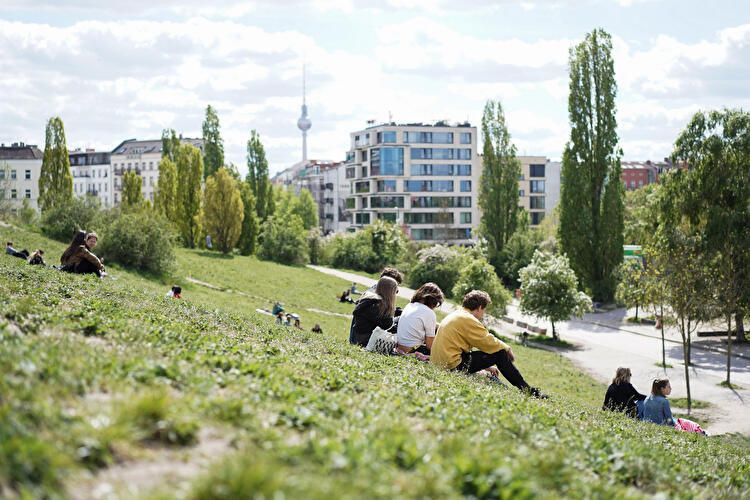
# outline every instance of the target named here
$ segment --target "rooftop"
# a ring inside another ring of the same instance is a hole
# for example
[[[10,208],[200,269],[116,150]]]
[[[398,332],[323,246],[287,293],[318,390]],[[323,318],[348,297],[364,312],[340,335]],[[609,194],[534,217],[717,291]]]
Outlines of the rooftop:
[[[629,169],[633,170],[642,169],[651,169],[668,168],[672,166],[671,162],[667,161],[655,162],[649,160],[644,161],[621,161],[621,169]]]
[[[0,144],[0,160],[26,160],[43,159],[43,152],[35,145],[25,144],[21,142],[19,143],[14,143],[8,146],[4,144]]]
[[[157,153],[161,153],[162,149],[162,143],[161,139],[151,140],[145,140],[129,139],[124,141],[112,151],[112,155],[142,154]],[[197,138],[181,138],[179,139],[184,143],[189,143],[203,150],[203,139]]]
[[[453,128],[457,127],[466,128],[470,128],[473,126],[467,121],[454,123],[450,123],[446,120],[441,120],[434,123],[434,124],[418,122],[410,123],[400,123],[392,122],[376,124],[368,122],[368,127],[364,130],[369,130],[381,127],[420,127]]]

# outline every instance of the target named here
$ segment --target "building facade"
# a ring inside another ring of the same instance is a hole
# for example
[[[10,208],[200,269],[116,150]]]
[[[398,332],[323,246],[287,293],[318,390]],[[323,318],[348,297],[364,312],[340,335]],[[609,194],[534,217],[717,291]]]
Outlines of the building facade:
[[[561,182],[560,178],[561,166],[560,162],[553,162],[543,156],[518,156],[521,166],[521,175],[519,179],[519,203],[529,214],[530,226],[538,226],[545,217],[550,215],[559,202]]]
[[[142,140],[130,139],[124,141],[113,150],[110,157],[111,165],[113,194],[112,201],[113,205],[119,205],[122,200],[122,178],[125,172],[134,171],[142,177],[142,194],[144,199],[153,203],[158,181],[159,171],[158,166],[162,156],[162,140]],[[199,149],[203,153],[203,139],[180,138],[181,142],[191,144]]]
[[[43,153],[36,145],[28,145],[21,142],[8,146],[4,144],[0,145],[0,207],[4,210],[11,210],[16,211],[23,206],[23,201],[27,200],[30,207],[38,210],[39,184]]]
[[[324,232],[329,231],[325,224],[327,200],[333,199],[333,193],[326,190],[326,172],[338,169],[343,163],[327,160],[303,160],[278,173],[271,179],[272,183],[291,191],[298,196],[303,188],[310,192],[318,207],[319,223]]]
[[[107,208],[113,206],[113,186],[111,170],[110,152],[98,152],[92,149],[81,150],[77,149],[70,152],[69,156],[73,181],[73,192],[76,197],[95,196],[100,200],[102,206]]]
[[[357,230],[379,219],[400,224],[412,240],[433,243],[471,244],[472,232],[479,224],[478,195],[478,182],[481,172],[481,162],[477,154],[477,130],[468,123],[452,126],[442,121],[433,125],[417,124],[398,125],[394,123],[373,126],[351,134],[351,144],[345,163],[345,178],[350,182],[350,193],[346,201],[346,207],[352,218],[350,229]]]
[[[625,161],[621,162],[621,174],[623,183],[626,190],[630,191],[641,188],[646,185],[658,182],[659,174],[669,169],[672,165],[668,161],[662,162],[652,162],[648,160],[644,162],[638,161]]]
[[[323,217],[321,226],[324,234],[334,233],[344,231],[351,225],[351,215],[346,209],[346,201],[350,191],[350,183],[346,178],[346,169],[343,162],[339,162],[335,164],[323,169],[324,200]]]

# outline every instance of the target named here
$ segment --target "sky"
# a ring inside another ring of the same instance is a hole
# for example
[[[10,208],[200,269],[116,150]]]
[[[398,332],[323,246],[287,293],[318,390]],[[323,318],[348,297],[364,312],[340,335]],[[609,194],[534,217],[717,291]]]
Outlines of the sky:
[[[615,71],[618,85],[617,116],[620,144],[626,160],[660,160],[669,155],[676,137],[695,111],[722,108],[750,108],[750,2],[735,0],[363,0],[264,0],[252,2],[225,0],[0,0],[0,143],[23,142],[43,146],[46,120],[58,114],[65,123],[68,148],[111,150],[126,138],[158,139],[163,128],[173,128],[187,137],[199,137],[207,104],[218,110],[226,158],[245,172],[246,143],[253,128],[260,133],[273,174],[301,160],[301,135],[295,124],[300,115],[303,64],[307,74],[307,101],[312,127],[308,136],[309,159],[343,160],[350,145],[350,132],[366,128],[368,120],[430,123],[441,120],[479,124],[485,101],[498,98],[503,103],[510,132],[519,153],[559,159],[570,133],[567,106],[569,49],[594,28],[603,28],[613,35]]]

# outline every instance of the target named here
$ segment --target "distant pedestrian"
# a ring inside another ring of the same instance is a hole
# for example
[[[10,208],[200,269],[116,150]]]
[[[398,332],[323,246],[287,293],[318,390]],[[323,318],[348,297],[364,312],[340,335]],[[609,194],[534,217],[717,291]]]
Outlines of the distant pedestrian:
[[[634,419],[637,415],[637,402],[645,400],[646,396],[638,392],[630,382],[632,374],[630,369],[625,367],[620,367],[616,369],[616,374],[606,392],[603,409],[607,410],[623,412]]]
[[[208,249],[212,249],[212,240],[210,235],[206,235],[206,248]]]

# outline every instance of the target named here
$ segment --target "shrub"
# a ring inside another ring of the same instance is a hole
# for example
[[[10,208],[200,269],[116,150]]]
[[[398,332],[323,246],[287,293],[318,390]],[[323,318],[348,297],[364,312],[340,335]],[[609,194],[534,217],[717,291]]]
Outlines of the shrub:
[[[102,225],[99,243],[96,253],[100,254],[108,261],[116,262],[126,267],[139,269],[159,274],[166,274],[172,269],[175,259],[173,244],[174,237],[170,223],[161,215],[151,210],[130,211],[125,212],[118,209],[114,209],[108,212],[107,223]]]
[[[304,229],[303,223],[298,215],[287,213],[282,216],[271,216],[263,223],[261,232],[262,236],[262,242],[260,246],[259,256],[263,259],[290,265],[304,265],[308,260],[307,233]]]
[[[448,297],[452,297],[453,292],[453,288],[458,280],[464,257],[460,252],[455,249],[441,245],[437,245],[417,251],[418,262],[410,269],[409,276],[409,286],[415,289],[427,282],[432,282],[438,285]]]
[[[530,229],[526,227],[522,227],[513,234],[507,243],[503,247],[498,256],[498,266],[497,271],[506,286],[516,288],[520,286],[520,270],[527,266],[531,261],[536,250],[542,243],[542,236],[539,232]]]
[[[68,201],[46,211],[42,213],[41,228],[43,233],[53,239],[64,242],[69,242],[75,231],[81,229],[86,230],[90,228],[97,218],[100,212],[100,204],[98,198],[91,196],[87,196],[83,198],[75,197]]]
[[[487,311],[495,316],[504,314],[506,307],[511,301],[511,294],[505,289],[497,276],[493,267],[486,259],[480,257],[472,259],[461,269],[458,280],[452,290],[453,296],[459,299],[472,290],[482,290],[488,293],[492,299],[492,303]]]
[[[321,262],[322,255],[322,241],[320,229],[316,227],[309,229],[307,236],[307,238],[309,253],[309,259],[310,263],[316,265]]]
[[[326,263],[335,267],[362,270],[368,272],[376,272],[388,265],[396,265],[401,259],[405,252],[408,242],[407,238],[399,227],[383,221],[377,221],[362,230],[352,234],[339,234],[328,240],[324,253],[330,261]]]

